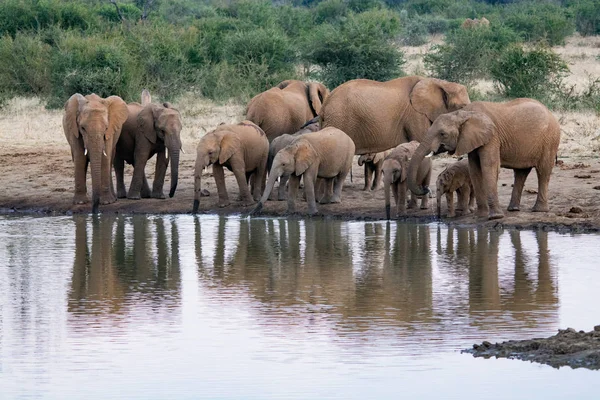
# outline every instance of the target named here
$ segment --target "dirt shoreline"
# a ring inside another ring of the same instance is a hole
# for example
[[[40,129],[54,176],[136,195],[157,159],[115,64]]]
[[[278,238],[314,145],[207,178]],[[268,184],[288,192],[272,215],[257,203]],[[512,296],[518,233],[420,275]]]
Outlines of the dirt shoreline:
[[[471,215],[438,219],[435,215],[435,198],[430,199],[429,210],[408,210],[408,217],[401,219],[413,222],[425,222],[440,221],[449,225],[472,226],[484,226],[493,228],[538,229],[566,232],[600,232],[600,158],[569,158],[560,160],[553,172],[549,193],[550,213],[533,213],[528,211],[512,212],[505,211],[505,218],[491,221]],[[5,215],[41,214],[46,215],[67,215],[91,212],[91,205],[73,205],[73,165],[67,143],[63,145],[49,144],[42,149],[32,145],[1,145],[0,151],[0,214]],[[137,214],[182,214],[191,213],[193,198],[193,180],[195,153],[192,148],[187,149],[181,160],[179,186],[174,198],[133,200],[119,199],[116,203],[99,207],[102,213]],[[319,214],[313,218],[328,218],[348,220],[383,220],[385,216],[383,188],[376,191],[361,191],[364,184],[363,168],[355,163],[353,167],[353,181],[346,180],[341,204],[318,205]],[[227,215],[248,213],[253,207],[239,206],[237,185],[232,174],[228,172],[226,179],[231,205],[222,209],[217,206],[216,188],[212,174],[204,172],[203,185],[212,195],[201,199],[200,213]],[[502,169],[499,181],[499,199],[504,208],[508,205],[513,179],[512,170]],[[522,200],[522,210],[529,210],[535,201],[537,188],[536,174],[532,172],[528,178]],[[274,217],[289,216],[286,212],[288,202],[270,201],[264,207],[260,215]],[[435,179],[447,164],[455,161],[450,158],[436,158],[430,187],[435,191]],[[306,218],[306,204],[298,200],[296,217]],[[146,170],[151,183],[154,165],[150,162]],[[132,167],[128,166],[125,173],[127,185],[132,173]],[[88,191],[91,191],[91,182],[88,173]],[[444,198],[442,209],[444,215],[446,207]],[[168,176],[164,187],[169,188]]]
[[[474,344],[472,349],[463,350],[462,353],[470,353],[475,357],[516,359],[550,365],[555,368],[566,366],[573,368],[584,368],[594,370],[600,370],[600,324],[591,332],[580,331],[570,328],[559,330],[557,334],[548,338],[537,338],[525,340],[513,340],[494,344],[485,341],[481,344]]]

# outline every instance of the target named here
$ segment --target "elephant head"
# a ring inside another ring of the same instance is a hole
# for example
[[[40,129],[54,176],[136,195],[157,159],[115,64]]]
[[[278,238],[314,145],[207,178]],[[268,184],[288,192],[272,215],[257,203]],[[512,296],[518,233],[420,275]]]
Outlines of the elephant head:
[[[269,177],[262,197],[255,208],[252,213],[260,212],[264,204],[268,199],[277,179],[282,176],[294,174],[298,176],[302,175],[316,159],[317,154],[313,146],[307,140],[299,139],[278,152],[274,157]]]
[[[385,158],[385,152],[381,152],[377,153],[369,153],[361,155],[358,160],[358,166],[362,166],[366,163],[371,163],[376,164],[381,161]]]
[[[463,110],[443,115],[436,119],[412,157],[409,168],[408,183],[410,190],[417,195],[424,195],[428,193],[429,189],[425,187],[420,187],[416,182],[417,171],[421,162],[426,155],[432,152],[435,154],[446,152],[458,155],[466,154],[490,142],[494,134],[495,126],[491,119],[483,113],[475,111],[461,111]]]
[[[234,154],[242,148],[241,141],[235,133],[227,129],[225,124],[223,128],[219,127],[203,136],[197,147],[197,155],[195,167],[195,173],[194,188],[195,192],[193,208],[193,212],[196,213],[199,207],[199,202],[201,195],[201,177],[203,169],[216,163],[223,164],[227,162]]]
[[[471,103],[465,86],[455,83],[433,78],[423,78],[414,86],[410,93],[410,101],[414,109],[418,112],[426,116],[432,124],[438,116],[461,109]]]
[[[149,141],[153,144],[162,143],[165,148],[165,153],[169,162],[168,158],[172,158],[171,165],[171,185],[169,197],[173,197],[177,187],[178,181],[178,173],[180,153],[182,146],[180,135],[182,127],[180,113],[169,103],[164,102],[162,105],[154,104],[147,104],[138,115],[138,125],[140,130]]]
[[[386,218],[389,220],[391,216],[390,195],[392,183],[403,182],[406,180],[409,162],[408,156],[404,154],[400,159],[392,158],[388,158],[384,160],[382,168],[385,198]]]
[[[120,134],[122,126],[128,116],[128,110],[125,102],[119,96],[111,96],[105,99],[93,94],[84,96],[78,93],[71,96],[65,104],[65,113],[63,119],[63,128],[67,139],[70,144],[73,158],[86,155],[91,164],[93,203],[93,212],[97,214],[101,190],[107,190],[110,188],[102,188],[103,175],[105,182],[110,182],[112,159],[115,146]],[[82,182],[76,182],[76,186],[81,185],[85,186],[85,174]],[[108,158],[104,161],[102,157]]]

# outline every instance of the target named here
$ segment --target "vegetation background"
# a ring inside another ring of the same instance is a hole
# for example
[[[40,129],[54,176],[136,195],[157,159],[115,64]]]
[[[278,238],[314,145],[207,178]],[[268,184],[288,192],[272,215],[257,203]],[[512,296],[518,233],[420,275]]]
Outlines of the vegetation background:
[[[239,0],[3,0],[0,10],[0,104],[16,96],[37,96],[50,108],[60,108],[72,93],[96,93],[103,96],[116,94],[128,101],[138,100],[141,88],[148,88],[156,97],[171,101],[189,92],[217,101],[231,100],[241,103],[285,79],[295,78],[321,80],[331,89],[349,79],[362,78],[385,80],[415,72],[463,83],[469,87],[473,99],[500,99],[524,96],[537,98],[556,110],[585,109],[600,112],[600,79],[591,77],[582,91],[564,82],[569,67],[550,47],[562,44],[576,31],[582,36],[600,34],[600,0],[291,0],[285,1]],[[444,39],[428,48],[421,71],[407,71],[405,46],[422,46],[434,35],[444,34]],[[490,27],[463,29],[459,26],[467,18],[484,17],[491,21]],[[482,79],[492,81],[494,91],[480,91],[475,84]]]

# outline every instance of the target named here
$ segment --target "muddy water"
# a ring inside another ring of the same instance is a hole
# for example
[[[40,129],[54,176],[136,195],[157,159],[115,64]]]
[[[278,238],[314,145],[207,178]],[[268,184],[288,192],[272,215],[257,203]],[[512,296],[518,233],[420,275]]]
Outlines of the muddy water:
[[[477,342],[548,336],[565,327],[589,330],[600,322],[598,299],[600,237],[596,235],[564,235],[542,232],[496,231],[448,228],[444,226],[353,222],[175,216],[92,217],[81,216],[50,218],[0,218],[0,398],[89,399],[256,399],[403,398],[465,399],[598,398],[600,379],[597,372],[544,366],[513,360],[482,360],[459,352]]]

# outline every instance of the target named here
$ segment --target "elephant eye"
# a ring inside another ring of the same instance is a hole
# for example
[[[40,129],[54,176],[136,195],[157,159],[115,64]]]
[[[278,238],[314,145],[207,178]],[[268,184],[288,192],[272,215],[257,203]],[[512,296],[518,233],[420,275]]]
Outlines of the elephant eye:
[[[447,136],[447,132],[443,131],[439,134],[443,137],[446,137]]]

